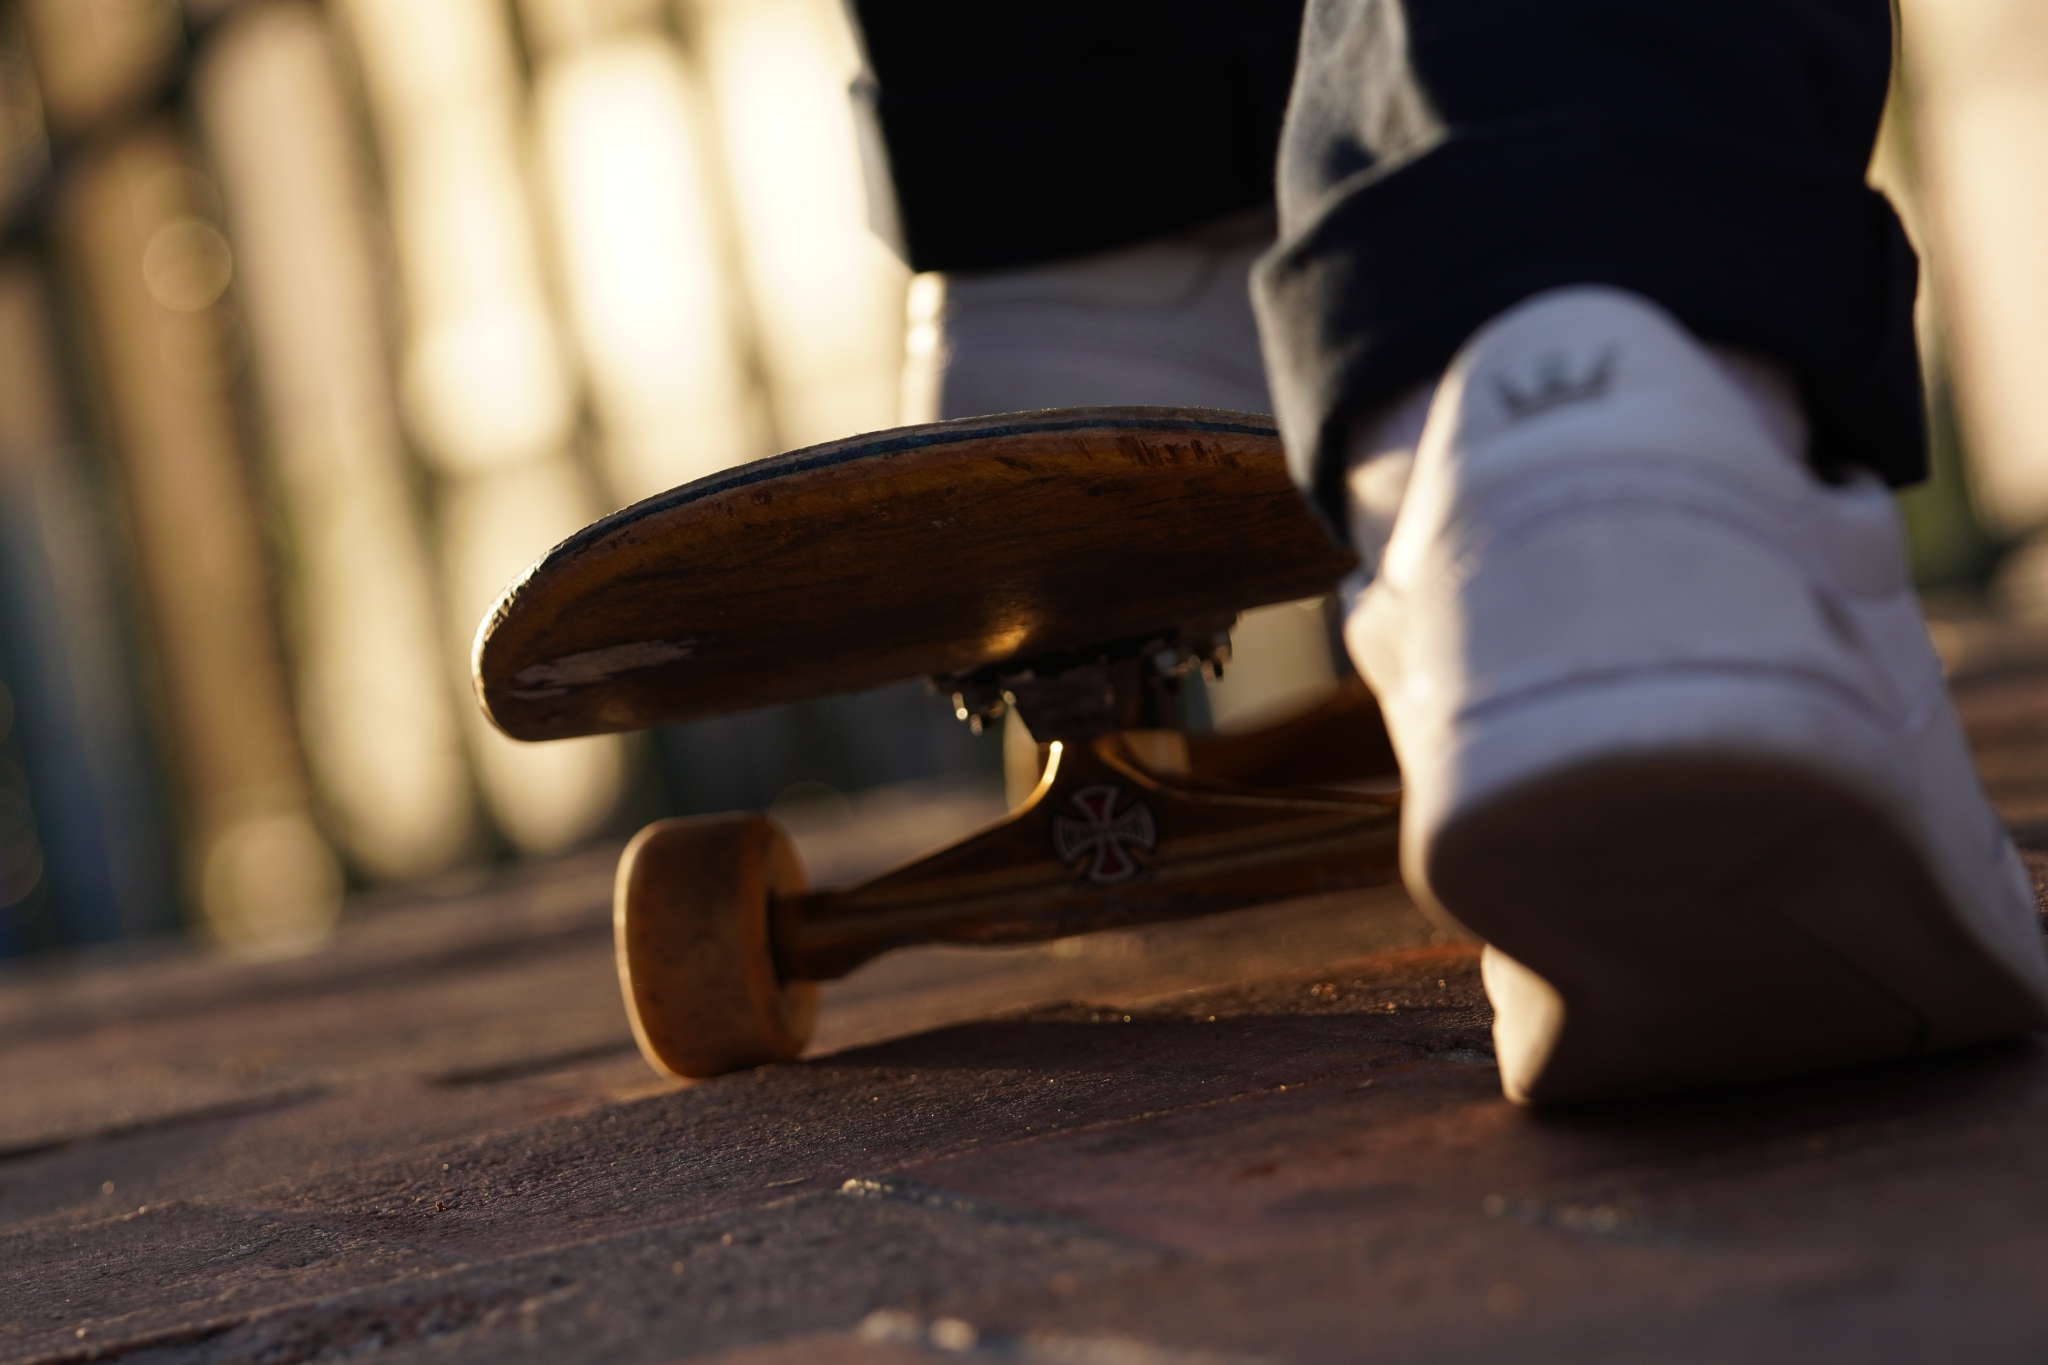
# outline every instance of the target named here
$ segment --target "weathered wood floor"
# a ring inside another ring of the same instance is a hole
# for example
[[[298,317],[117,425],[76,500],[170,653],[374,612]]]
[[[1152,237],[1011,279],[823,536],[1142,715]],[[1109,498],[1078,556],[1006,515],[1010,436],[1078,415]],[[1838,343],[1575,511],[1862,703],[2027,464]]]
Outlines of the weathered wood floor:
[[[2035,1040],[1817,1082],[1559,1116],[1530,1114],[1498,1098],[1473,950],[1434,933],[1398,894],[1293,906],[1004,954],[904,953],[829,989],[819,1048],[807,1061],[684,1088],[657,1082],[634,1054],[615,998],[606,915],[609,863],[596,855],[427,903],[361,916],[326,953],[285,963],[109,963],[0,982],[0,1358],[11,1361],[768,1362],[1679,1361],[2039,1361],[2048,1357],[2048,1042]],[[2048,672],[1996,660],[1960,689],[1986,774],[2024,841],[2048,845]],[[956,792],[805,833],[812,862],[846,871],[976,810]]]

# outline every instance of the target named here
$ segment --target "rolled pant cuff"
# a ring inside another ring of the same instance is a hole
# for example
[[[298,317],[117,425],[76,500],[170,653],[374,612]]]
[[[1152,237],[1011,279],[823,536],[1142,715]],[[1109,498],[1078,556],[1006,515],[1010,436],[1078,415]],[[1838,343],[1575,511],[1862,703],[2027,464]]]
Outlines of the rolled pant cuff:
[[[1371,169],[1338,183],[1307,222],[1284,225],[1283,240],[1255,272],[1255,297],[1277,412],[1295,474],[1333,535],[1342,540],[1344,447],[1351,424],[1442,371],[1465,339],[1494,315],[1547,288],[1596,283],[1630,289],[1660,303],[1703,339],[1761,354],[1785,365],[1798,378],[1813,433],[1811,458],[1824,471],[1868,467],[1896,486],[1925,477],[1925,435],[1913,314],[1918,262],[1888,201],[1836,162],[1704,134],[1696,129],[1591,115],[1561,115],[1461,130],[1411,161]]]

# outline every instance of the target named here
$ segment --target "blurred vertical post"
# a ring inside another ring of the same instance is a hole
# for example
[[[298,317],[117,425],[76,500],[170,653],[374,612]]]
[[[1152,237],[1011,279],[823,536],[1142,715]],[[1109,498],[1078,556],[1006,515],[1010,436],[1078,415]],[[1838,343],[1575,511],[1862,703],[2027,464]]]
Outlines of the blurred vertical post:
[[[854,117],[847,91],[861,64],[843,6],[833,0],[680,0],[716,114],[746,284],[750,294],[777,436],[790,448],[891,426],[899,420],[908,271],[870,230]]]
[[[200,908],[211,932],[232,945],[261,952],[304,946],[324,934],[338,909],[340,882],[332,854],[314,826],[268,599],[266,557],[226,392],[242,350],[238,328],[221,302],[232,276],[233,258],[217,225],[213,189],[169,127],[144,121],[83,166],[66,190],[62,223],[90,304],[155,647],[154,658],[175,745]]]
[[[727,264],[733,249],[716,169],[717,142],[704,114],[704,96],[674,39],[661,25],[663,0],[625,0],[601,5],[582,0],[522,0],[525,29],[536,55],[535,122],[564,285],[602,430],[603,467],[619,502],[631,502],[772,451],[765,412],[748,370],[745,300]]]
[[[28,49],[27,36],[19,14],[0,10],[0,223],[6,223],[21,211],[22,204],[49,168],[49,148],[44,119],[43,102]]]
[[[1992,530],[2007,536],[2039,532],[2048,522],[2048,403],[2042,402],[2042,376],[2048,373],[2048,9],[2036,0],[1903,0],[1903,47],[1934,274],[1980,512]],[[2048,600],[2048,582],[2027,595]]]
[[[491,0],[340,0],[361,64],[378,134],[408,313],[401,397],[407,423],[439,478],[438,510],[450,666],[467,682],[469,639],[498,592],[545,549],[592,518],[600,507],[573,453],[578,413],[570,356],[555,323],[528,195],[521,87],[505,10]],[[567,847],[598,829],[618,801],[623,773],[623,747],[610,737],[522,747],[494,732],[473,705],[464,711],[485,797],[499,826],[520,849],[541,852]]]
[[[182,48],[181,20],[176,0],[25,0],[21,7],[32,41],[43,102],[50,121],[59,132],[67,135],[135,104],[168,69]]]
[[[378,879],[413,877],[445,867],[463,854],[471,836],[471,797],[456,706],[469,700],[450,686],[426,552],[416,518],[378,311],[380,292],[367,238],[360,161],[323,16],[310,3],[289,3],[245,9],[214,36],[197,73],[196,96],[226,199],[275,479],[288,523],[299,709],[307,747],[338,833],[355,863]]]
[[[0,745],[17,748],[27,775],[10,760],[0,761],[0,907],[16,912],[40,890],[47,937],[68,944],[168,932],[177,924],[176,875],[162,819],[149,740],[138,708],[131,658],[124,645],[109,533],[87,453],[71,429],[40,260],[25,251],[0,264],[0,490],[0,612],[11,692],[0,707]]]

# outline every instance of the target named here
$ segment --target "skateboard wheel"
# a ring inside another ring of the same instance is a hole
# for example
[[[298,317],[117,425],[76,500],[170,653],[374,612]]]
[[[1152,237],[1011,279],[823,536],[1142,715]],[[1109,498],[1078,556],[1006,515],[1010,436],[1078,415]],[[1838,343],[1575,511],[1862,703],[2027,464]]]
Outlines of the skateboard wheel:
[[[641,1052],[657,1070],[674,1077],[705,1078],[798,1056],[811,1036],[816,1016],[816,984],[781,980],[772,956],[769,899],[804,890],[804,877],[788,836],[764,815],[736,814],[665,820],[646,827],[630,842],[619,863],[613,907],[617,955],[623,998]]]

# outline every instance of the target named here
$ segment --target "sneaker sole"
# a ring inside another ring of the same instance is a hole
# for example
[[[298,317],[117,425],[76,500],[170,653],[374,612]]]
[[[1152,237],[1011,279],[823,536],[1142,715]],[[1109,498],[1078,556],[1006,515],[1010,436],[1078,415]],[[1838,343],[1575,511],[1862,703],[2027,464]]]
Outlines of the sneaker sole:
[[[1547,1009],[1504,1011],[1496,1029],[1509,1098],[1535,1103],[1573,1102],[1781,1078],[2006,1037],[2048,1022],[2033,992],[1999,964],[1965,927],[1915,843],[1881,807],[1837,781],[1784,760],[1667,752],[1596,760],[1520,784],[1453,817],[1437,832],[1424,857],[1428,887],[1444,909],[1514,962],[1489,964],[1489,987],[1523,963],[1556,992]]]

